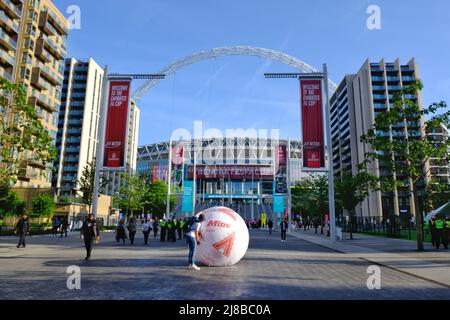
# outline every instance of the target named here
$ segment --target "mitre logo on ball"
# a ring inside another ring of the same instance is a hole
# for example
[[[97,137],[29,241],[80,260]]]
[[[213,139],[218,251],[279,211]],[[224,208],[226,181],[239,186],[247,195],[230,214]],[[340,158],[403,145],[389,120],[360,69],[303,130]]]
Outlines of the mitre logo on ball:
[[[205,210],[202,214],[206,217],[202,224],[200,231],[203,236],[197,249],[196,257],[199,261],[208,266],[220,267],[231,266],[239,262],[244,256],[247,251],[249,243],[249,234],[248,229],[244,221],[239,214],[228,208],[222,207],[216,207]]]

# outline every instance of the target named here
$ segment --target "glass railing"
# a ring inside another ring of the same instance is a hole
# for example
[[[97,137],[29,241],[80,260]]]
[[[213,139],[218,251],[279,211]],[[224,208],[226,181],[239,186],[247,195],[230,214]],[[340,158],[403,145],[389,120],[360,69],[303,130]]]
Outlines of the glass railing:
[[[0,10],[0,19],[2,20],[16,32],[19,33],[19,23],[9,18],[4,11]]]
[[[22,13],[21,14],[21,10],[17,7],[16,6],[11,0],[3,0],[4,3],[12,10],[16,13],[16,15],[20,17]]]
[[[14,48],[17,48],[17,42],[8,35],[0,28],[0,37],[6,41],[8,43]]]
[[[7,53],[1,49],[0,50],[0,56],[12,65],[15,65],[16,63],[15,58],[11,56]]]
[[[0,77],[2,77],[7,80],[12,81],[12,73],[11,73],[0,67]]]

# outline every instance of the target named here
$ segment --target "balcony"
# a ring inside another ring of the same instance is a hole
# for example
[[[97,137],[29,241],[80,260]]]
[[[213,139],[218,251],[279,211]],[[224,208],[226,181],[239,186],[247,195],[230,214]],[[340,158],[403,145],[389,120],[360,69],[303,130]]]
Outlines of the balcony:
[[[38,39],[36,43],[36,45],[35,56],[39,58],[43,61],[46,62],[50,62],[51,60],[51,56],[49,52],[44,48],[44,39]]]
[[[29,101],[27,102],[33,106],[37,106],[41,107],[46,110],[52,113],[56,112],[58,111],[52,103],[45,95],[40,94],[36,97],[29,97]]]
[[[47,15],[44,12],[44,15],[41,11],[41,14],[39,18],[39,28],[44,31],[47,35],[53,36],[58,34],[57,30],[52,26],[48,19]]]
[[[31,82],[32,85],[41,90],[50,90],[51,87],[50,84],[41,78],[41,69],[38,67],[33,67],[32,71]]]
[[[15,66],[16,62],[15,58],[11,56],[5,51],[1,49],[0,50],[0,63],[3,65],[13,67]]]
[[[39,65],[41,75],[47,79],[50,83],[56,86],[62,83],[62,78],[58,76],[55,72],[51,71],[49,67],[41,64],[40,67]]]
[[[17,34],[18,34],[20,30],[18,21],[12,20],[9,16],[8,17],[4,11],[0,11],[0,26],[10,32],[14,32]]]
[[[0,9],[4,10],[5,11],[11,16],[15,19],[19,19],[20,18],[22,14],[21,9],[20,9],[10,0],[3,0],[1,1],[0,2]]]
[[[1,29],[0,30],[0,43],[4,46],[11,50],[16,50],[17,46],[17,41],[16,41],[13,39]]]
[[[60,48],[58,46],[52,39],[46,36],[42,36],[38,39],[38,43],[42,40],[44,47],[45,48],[59,60],[64,59],[67,53]]]
[[[5,79],[11,82],[13,77],[11,72],[10,72],[3,68],[0,68],[0,77]]]
[[[59,33],[64,35],[68,35],[70,30],[66,23],[64,23],[59,17],[58,19],[57,15],[53,12],[46,9],[40,12],[40,15],[41,19],[45,19],[47,21],[51,22],[55,28],[56,29],[57,29]]]

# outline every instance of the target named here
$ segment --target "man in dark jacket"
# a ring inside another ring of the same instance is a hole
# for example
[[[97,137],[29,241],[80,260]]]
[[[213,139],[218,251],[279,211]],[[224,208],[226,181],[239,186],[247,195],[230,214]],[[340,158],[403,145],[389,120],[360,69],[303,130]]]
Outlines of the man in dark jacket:
[[[94,241],[99,238],[99,231],[97,223],[93,214],[89,214],[83,225],[81,229],[81,238],[84,239],[87,255],[85,259],[85,260],[89,260],[91,256],[92,248]]]
[[[28,215],[23,215],[23,216],[19,222],[17,223],[15,232],[19,237],[19,242],[17,246],[17,248],[23,247],[24,249],[26,246],[26,236],[29,234],[30,228]]]
[[[280,223],[281,233],[281,242],[286,242],[286,238],[288,226],[288,222],[286,218],[285,220]]]

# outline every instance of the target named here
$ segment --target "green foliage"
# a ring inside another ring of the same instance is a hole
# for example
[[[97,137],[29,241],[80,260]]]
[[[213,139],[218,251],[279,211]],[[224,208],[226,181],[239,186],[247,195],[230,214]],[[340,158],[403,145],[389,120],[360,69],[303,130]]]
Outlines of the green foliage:
[[[423,87],[422,81],[415,81],[412,85],[399,91],[394,95],[393,102],[390,109],[381,113],[376,117],[375,122],[366,135],[361,137],[361,142],[369,145],[372,152],[368,152],[365,156],[365,160],[360,167],[368,172],[374,163],[379,163],[380,171],[391,173],[377,177],[377,185],[372,189],[387,192],[398,190],[410,192],[411,196],[415,203],[419,250],[423,252],[422,217],[419,204],[419,190],[426,194],[439,187],[439,183],[432,188],[426,187],[429,183],[429,159],[439,159],[440,164],[449,166],[450,160],[450,140],[446,138],[438,139],[432,134],[441,131],[444,126],[448,127],[450,123],[450,113],[445,102],[436,103],[422,110],[416,101]],[[403,131],[404,125],[408,123],[408,132]],[[428,193],[425,198],[432,199]],[[393,135],[387,134],[392,130]],[[395,172],[396,176],[391,175]]]
[[[147,212],[150,212],[158,217],[162,217],[166,211],[167,201],[167,196],[168,190],[167,186],[164,182],[160,181],[149,183],[146,187],[144,196],[145,208]],[[176,202],[176,197],[172,195],[170,199],[170,207],[173,208]]]
[[[77,182],[79,186],[80,191],[82,194],[82,199],[84,203],[89,206],[89,213],[91,213],[91,207],[93,202],[93,198],[95,183],[95,179],[96,159],[94,158],[92,162],[88,162],[84,168],[80,177]],[[106,182],[101,175],[99,185],[99,197],[100,195],[100,190],[106,186],[107,180]]]
[[[305,180],[292,189],[292,204],[294,212],[302,212],[304,215],[319,219],[324,222],[325,215],[329,212],[329,200],[328,177],[325,175],[319,175],[315,176],[311,175],[310,178]]]
[[[26,209],[26,202],[22,201],[19,197],[17,193],[13,192],[9,186],[4,186],[6,187],[0,188],[0,216],[13,216],[15,215],[20,216],[24,214]]]
[[[0,79],[0,157],[1,161],[0,168],[0,187],[10,186],[14,184],[17,180],[18,175],[23,174],[29,160],[30,161],[36,161],[50,167],[56,157],[56,150],[53,144],[52,138],[42,124],[41,118],[37,113],[35,108],[28,103],[27,99],[27,95],[24,89],[21,85],[11,83],[4,79]],[[45,175],[45,170],[42,170],[42,174]]]
[[[53,215],[55,208],[55,204],[53,199],[54,198],[50,196],[45,194],[41,194],[36,197],[32,200],[31,207],[31,216],[34,217],[50,217]]]
[[[144,207],[144,201],[145,185],[144,180],[137,176],[133,176],[127,173],[123,173],[122,177],[125,181],[123,186],[120,188],[119,201],[120,208],[125,210],[127,215],[133,215],[135,211],[141,211]]]
[[[370,187],[373,177],[363,172],[354,175],[346,170],[344,170],[341,179],[337,179],[335,182],[335,194],[337,205],[347,210],[352,214],[357,205],[364,201],[369,194]]]

